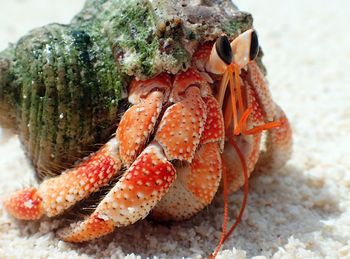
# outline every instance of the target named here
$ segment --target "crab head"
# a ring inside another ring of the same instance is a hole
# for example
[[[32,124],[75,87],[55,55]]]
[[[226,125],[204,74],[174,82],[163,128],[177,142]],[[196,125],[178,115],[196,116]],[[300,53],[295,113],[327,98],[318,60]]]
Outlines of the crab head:
[[[254,29],[249,29],[230,42],[228,37],[225,34],[219,37],[214,44],[211,50],[209,58],[205,66],[205,70],[210,73],[221,77],[220,84],[217,90],[217,99],[224,112],[225,127],[227,132],[232,126],[234,135],[246,134],[245,135],[255,134],[267,129],[273,128],[279,126],[279,122],[271,122],[249,130],[247,128],[247,122],[249,115],[253,112],[253,108],[248,105],[246,89],[242,89],[242,84],[241,71],[246,69],[250,63],[252,67],[256,67],[256,64],[252,64],[257,56],[259,51],[259,43],[257,35]]]

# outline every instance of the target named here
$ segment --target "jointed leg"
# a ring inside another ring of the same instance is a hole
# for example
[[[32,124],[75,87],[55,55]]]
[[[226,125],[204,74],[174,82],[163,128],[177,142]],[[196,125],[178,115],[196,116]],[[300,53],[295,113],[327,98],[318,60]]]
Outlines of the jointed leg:
[[[84,160],[74,168],[68,170],[57,177],[45,180],[38,188],[30,188],[19,191],[15,193],[4,202],[5,206],[10,213],[17,218],[25,220],[35,220],[40,218],[45,214],[50,217],[56,216],[62,213],[67,209],[79,201],[87,197],[91,194],[107,184],[119,171],[122,165],[121,161],[118,154],[118,143],[116,139],[112,139],[107,143],[101,149]]]
[[[272,99],[267,83],[258,66],[255,62],[251,62],[248,66],[248,73],[247,82],[251,85],[259,104],[264,121],[268,123],[271,121],[280,123],[278,127],[274,127],[266,131],[267,132],[266,145],[266,151],[261,154],[256,167],[259,168],[272,169],[277,169],[283,166],[290,157],[292,150],[292,131],[288,119],[283,111]]]

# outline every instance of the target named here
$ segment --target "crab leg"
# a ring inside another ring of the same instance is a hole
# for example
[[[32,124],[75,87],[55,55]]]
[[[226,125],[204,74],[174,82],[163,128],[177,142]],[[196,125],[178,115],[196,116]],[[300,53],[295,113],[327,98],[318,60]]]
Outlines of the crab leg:
[[[262,152],[256,166],[258,168],[277,169],[283,166],[290,157],[292,150],[292,131],[287,117],[282,109],[273,101],[267,84],[256,62],[251,62],[248,66],[248,82],[253,86],[256,93],[256,97],[259,101],[262,109],[266,117],[263,119],[272,121],[279,122],[279,127],[271,129],[267,131],[266,146],[266,151]]]
[[[73,225],[59,232],[59,236],[66,241],[73,242],[81,242],[90,240],[112,232],[114,228],[128,225],[146,217],[150,211],[164,195],[176,178],[174,166],[168,161],[159,145],[153,142],[143,151],[123,176],[100,203],[94,212],[87,220]]]
[[[31,187],[33,188],[28,188],[21,190],[14,193],[9,197],[5,199],[4,204],[5,207],[10,214],[16,218],[23,220],[36,220],[41,218],[44,214],[44,210],[42,204],[42,197],[38,193],[38,189]]]
[[[17,192],[5,200],[4,204],[7,210],[15,217],[24,220],[35,220],[40,218],[45,214],[50,217],[56,216],[62,213],[68,208],[75,204],[108,183],[119,171],[122,165],[117,152],[118,148],[118,143],[116,139],[112,139],[107,143],[101,149],[84,160],[74,168],[62,173],[60,176],[45,180],[38,188],[28,188]]]
[[[258,161],[256,166],[257,168],[273,170],[281,168],[286,162],[290,158],[292,150],[292,130],[288,120],[285,114],[281,108],[276,104],[276,109],[277,113],[274,120],[278,120],[282,124],[277,128],[272,129],[267,133],[266,142],[266,150],[261,153]]]

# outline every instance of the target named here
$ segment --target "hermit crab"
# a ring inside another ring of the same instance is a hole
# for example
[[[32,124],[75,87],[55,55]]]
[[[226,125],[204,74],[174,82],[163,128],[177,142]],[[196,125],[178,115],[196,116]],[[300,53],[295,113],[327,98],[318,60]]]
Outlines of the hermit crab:
[[[240,11],[229,1],[88,0],[83,9],[69,25],[52,24],[34,30],[0,54],[0,124],[18,133],[28,156],[34,167],[41,184],[20,190],[5,199],[5,207],[14,217],[24,220],[37,220],[45,216],[54,217],[75,209],[76,205],[94,196],[107,192],[99,201],[94,211],[83,220],[58,231],[58,236],[68,242],[88,241],[113,232],[115,228],[132,224],[149,215],[161,221],[188,219],[210,204],[221,183],[226,201],[229,192],[234,192],[244,185],[245,200],[236,222],[242,215],[248,189],[248,176],[258,167],[273,169],[283,166],[291,152],[291,128],[284,112],[271,98],[261,59],[262,55],[256,31],[252,27],[252,16]],[[236,224],[230,229],[226,228],[226,215],[220,245],[230,235]]]

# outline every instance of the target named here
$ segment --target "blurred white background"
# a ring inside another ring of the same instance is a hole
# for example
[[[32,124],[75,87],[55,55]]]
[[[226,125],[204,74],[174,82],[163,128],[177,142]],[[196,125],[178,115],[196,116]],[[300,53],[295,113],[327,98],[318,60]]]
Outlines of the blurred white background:
[[[82,7],[85,1],[83,0],[9,0],[11,1],[4,0],[0,0],[0,49],[5,48],[9,42],[15,42],[20,37],[30,30],[36,27],[39,27],[48,23],[56,22],[63,23],[68,23],[71,19]]]

